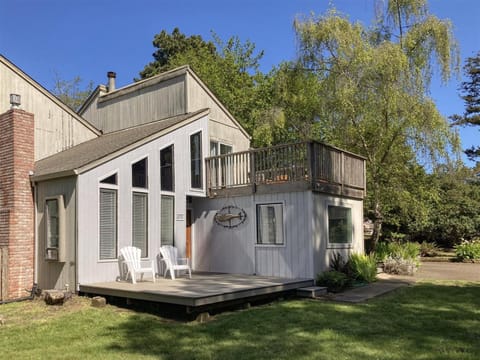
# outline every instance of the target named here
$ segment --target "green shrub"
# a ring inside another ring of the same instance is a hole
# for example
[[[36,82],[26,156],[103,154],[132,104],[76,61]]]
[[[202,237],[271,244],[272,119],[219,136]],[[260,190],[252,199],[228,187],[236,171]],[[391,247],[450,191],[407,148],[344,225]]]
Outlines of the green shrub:
[[[377,272],[377,262],[375,257],[373,254],[369,255],[354,253],[352,253],[349,258],[348,264],[354,279],[359,281],[366,282],[370,283],[376,280]]]
[[[455,246],[455,254],[458,260],[462,261],[469,260],[473,262],[476,260],[480,260],[480,241],[478,240],[474,240],[469,242],[465,241],[460,244]]]
[[[339,292],[350,286],[351,280],[345,273],[333,270],[327,271],[321,273],[317,275],[316,281],[317,285],[327,287],[329,292]]]
[[[374,255],[376,260],[383,263],[384,271],[388,273],[410,275],[412,276],[418,266],[421,246],[418,243],[408,242],[401,243],[397,242],[391,242],[387,243],[385,242],[378,244]]]
[[[437,256],[440,250],[437,246],[436,243],[432,242],[423,241],[420,245],[420,256],[423,257],[433,257]]]

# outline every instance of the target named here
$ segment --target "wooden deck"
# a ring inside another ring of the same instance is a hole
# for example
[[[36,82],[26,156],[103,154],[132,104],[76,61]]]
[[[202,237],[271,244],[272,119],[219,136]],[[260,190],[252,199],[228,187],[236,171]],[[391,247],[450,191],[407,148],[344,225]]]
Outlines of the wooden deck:
[[[111,282],[79,285],[80,292],[91,295],[109,296],[186,306],[190,308],[201,307],[241,300],[247,301],[253,298],[269,295],[279,294],[300,288],[313,285],[313,279],[289,279],[272,277],[207,273],[194,273],[190,279],[183,276],[174,280],[161,278],[157,278],[155,284],[150,280],[135,283],[127,282]]]

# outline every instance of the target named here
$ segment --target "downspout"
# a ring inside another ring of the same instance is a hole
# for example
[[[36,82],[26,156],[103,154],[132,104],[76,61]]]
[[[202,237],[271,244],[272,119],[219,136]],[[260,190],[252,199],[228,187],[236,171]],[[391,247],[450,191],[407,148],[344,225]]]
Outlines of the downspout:
[[[34,207],[34,284],[38,284],[38,230],[38,222],[37,224],[38,216],[38,195],[37,186],[36,182],[31,180],[31,184],[33,189]],[[33,172],[32,174],[29,175],[33,175]]]

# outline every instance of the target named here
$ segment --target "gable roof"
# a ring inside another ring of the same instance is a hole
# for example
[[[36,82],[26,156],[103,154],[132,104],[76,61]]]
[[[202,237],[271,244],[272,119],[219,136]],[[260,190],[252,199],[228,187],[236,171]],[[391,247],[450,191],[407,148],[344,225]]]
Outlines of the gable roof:
[[[24,72],[18,67],[4,56],[0,53],[0,63],[4,64],[8,68],[24,80],[41,93],[51,101],[68,113],[79,122],[98,136],[102,133],[94,126],[84,119],[45,88]]]
[[[80,174],[136,148],[203,117],[209,114],[209,109],[202,109],[195,112],[176,116],[129,128],[106,134],[100,137],[85,142],[66,150],[36,162],[32,180],[39,181]]]
[[[188,73],[200,86],[220,108],[224,111],[227,116],[240,130],[249,140],[251,137],[243,127],[220,101],[208,87],[193,70],[188,64],[180,67],[164,72],[146,79],[144,79],[114,90],[110,92],[106,92],[106,87],[103,85],[99,85],[80,108],[78,112],[81,116],[97,97],[99,102],[105,102],[122,96],[169,80],[177,77],[186,75]]]

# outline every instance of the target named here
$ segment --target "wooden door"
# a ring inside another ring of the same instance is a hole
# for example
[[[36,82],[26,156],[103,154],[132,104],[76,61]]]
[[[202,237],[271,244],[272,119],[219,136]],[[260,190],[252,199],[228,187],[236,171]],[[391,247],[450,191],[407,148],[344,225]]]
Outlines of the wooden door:
[[[192,218],[192,210],[187,208],[186,213],[186,257],[190,259],[191,259],[192,251],[192,236],[191,232]]]

